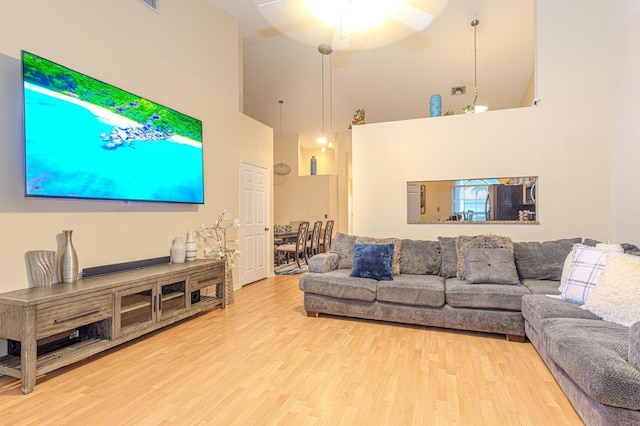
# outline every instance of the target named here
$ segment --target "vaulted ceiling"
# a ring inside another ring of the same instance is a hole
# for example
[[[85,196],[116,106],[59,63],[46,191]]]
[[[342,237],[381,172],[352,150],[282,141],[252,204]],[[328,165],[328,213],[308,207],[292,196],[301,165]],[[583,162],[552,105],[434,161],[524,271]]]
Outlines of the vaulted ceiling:
[[[442,95],[442,109],[462,115],[464,106],[472,104],[474,96],[474,30],[470,22],[477,18],[480,22],[477,28],[477,66],[478,104],[488,105],[491,110],[519,107],[527,90],[534,79],[534,0],[450,0],[440,15],[425,29],[418,32],[405,27],[409,37],[391,45],[367,50],[338,50],[325,57],[325,127],[328,131],[331,122],[335,132],[346,131],[357,108],[366,109],[366,123],[429,117],[429,98],[434,94]],[[262,14],[258,6],[267,0],[206,0],[211,4],[237,18],[243,43],[243,109],[246,114],[274,128],[276,134],[299,133],[302,141],[313,141],[322,129],[322,57],[317,47],[294,40],[269,24]],[[452,95],[452,87],[466,86],[466,95]],[[279,99],[284,100],[281,127],[279,117]],[[280,0],[284,2],[303,3],[303,0]],[[329,117],[330,97],[334,113]],[[333,66],[329,74],[329,60]]]

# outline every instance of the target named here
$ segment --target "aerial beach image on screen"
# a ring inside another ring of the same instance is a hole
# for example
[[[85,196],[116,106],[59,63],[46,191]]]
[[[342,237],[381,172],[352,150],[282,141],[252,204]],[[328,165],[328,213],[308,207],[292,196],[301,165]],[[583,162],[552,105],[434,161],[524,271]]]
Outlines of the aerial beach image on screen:
[[[28,52],[23,52],[24,107],[25,133],[25,175],[26,195],[31,196],[195,203],[203,203],[203,174],[202,125],[201,121],[55,63]]]

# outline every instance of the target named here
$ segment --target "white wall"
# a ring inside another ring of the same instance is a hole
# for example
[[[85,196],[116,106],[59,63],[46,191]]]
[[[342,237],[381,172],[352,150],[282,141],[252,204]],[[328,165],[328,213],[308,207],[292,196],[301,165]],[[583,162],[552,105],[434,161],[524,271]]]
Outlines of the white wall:
[[[640,158],[640,126],[638,122],[640,114],[640,88],[637,83],[640,72],[640,4],[637,0],[616,0],[614,5],[613,72],[613,177],[614,239],[618,241],[629,240],[640,244],[640,226],[638,222],[640,215],[640,193],[638,173],[638,162]]]
[[[353,234],[362,235],[433,239],[440,235],[495,233],[511,236],[515,240],[543,240],[579,236],[608,240],[613,238],[611,193],[612,183],[612,74],[611,70],[612,56],[612,1],[585,2],[577,0],[537,0],[536,45],[536,97],[542,99],[538,107],[496,111],[475,115],[462,115],[356,126],[353,131]],[[539,176],[539,225],[406,225],[406,181],[515,176]]]
[[[272,130],[239,113],[239,47],[236,21],[201,0],[162,0],[158,14],[136,0],[91,1],[87,0],[24,0],[20,1],[0,0],[4,18],[0,30],[0,233],[2,240],[0,255],[0,292],[29,286],[25,251],[38,249],[57,250],[62,229],[72,229],[81,268],[168,255],[173,237],[183,235],[203,222],[210,223],[223,208],[238,214],[238,170],[240,158],[266,165],[272,164]],[[205,180],[205,204],[198,206],[146,203],[42,199],[24,198],[23,168],[22,107],[19,56],[22,48],[202,120],[204,128]]]

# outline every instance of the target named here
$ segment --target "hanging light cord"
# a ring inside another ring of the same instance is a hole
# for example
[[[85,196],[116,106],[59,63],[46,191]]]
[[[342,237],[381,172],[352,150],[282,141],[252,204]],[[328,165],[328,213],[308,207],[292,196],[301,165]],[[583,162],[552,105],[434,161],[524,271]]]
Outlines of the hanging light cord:
[[[322,117],[322,135],[324,138],[325,130],[325,94],[324,79],[325,81],[324,74],[324,67],[325,69],[324,59],[325,55],[323,53],[321,60],[322,69],[321,70],[321,95]]]
[[[479,20],[475,19],[470,23],[474,28],[474,87],[475,95],[473,103],[473,107],[475,108],[478,96],[477,79],[477,25],[479,24]]]
[[[329,58],[329,82],[330,88],[329,86],[330,92],[330,109],[329,124],[330,130],[329,143],[331,144],[333,141],[333,105],[332,72],[332,55],[330,55]]]
[[[284,101],[283,100],[279,100],[279,125],[280,135],[281,137],[283,133],[282,120],[282,106]]]
[[[279,127],[280,137],[282,137],[282,112],[283,100],[279,100]],[[283,151],[282,153],[283,148],[282,145],[282,141],[280,141],[280,159],[282,163]]]

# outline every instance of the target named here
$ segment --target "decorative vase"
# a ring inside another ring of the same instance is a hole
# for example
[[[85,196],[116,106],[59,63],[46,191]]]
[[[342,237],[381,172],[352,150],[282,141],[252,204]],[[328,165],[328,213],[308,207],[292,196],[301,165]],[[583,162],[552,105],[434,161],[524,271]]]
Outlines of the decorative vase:
[[[186,255],[186,246],[184,242],[182,237],[175,237],[172,245],[170,251],[171,263],[184,263]]]
[[[436,117],[441,116],[442,104],[442,102],[441,95],[437,94],[435,94],[431,96],[430,101],[430,113],[431,117]]]
[[[312,175],[316,175],[317,171],[317,161],[314,155],[311,159],[310,162],[310,174]]]
[[[225,305],[232,304],[234,303],[234,298],[233,277],[232,272],[233,268],[232,263],[230,258],[225,258],[225,268],[224,291],[224,301]]]
[[[48,287],[52,285],[54,276],[55,266],[55,251],[43,250],[39,250],[35,251],[27,251],[27,258],[29,263],[33,285],[35,287]]]
[[[73,283],[77,282],[78,276],[78,257],[72,242],[72,230],[63,230],[64,241],[60,253],[58,261],[58,275],[61,283]]]
[[[185,260],[188,261],[193,261],[196,259],[197,253],[197,245],[193,237],[193,233],[192,230],[189,230],[187,236],[186,245],[185,243],[186,249]]]

